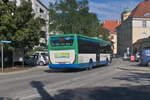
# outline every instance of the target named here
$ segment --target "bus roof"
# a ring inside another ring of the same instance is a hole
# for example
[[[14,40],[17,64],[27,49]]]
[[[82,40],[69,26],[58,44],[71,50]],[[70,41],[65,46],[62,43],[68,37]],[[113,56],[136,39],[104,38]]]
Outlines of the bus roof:
[[[111,45],[111,42],[103,40],[103,39],[96,37],[91,37],[77,34],[65,34],[63,35],[50,35],[50,37],[59,37],[72,36],[78,36],[92,40],[99,42],[102,42],[104,44]]]

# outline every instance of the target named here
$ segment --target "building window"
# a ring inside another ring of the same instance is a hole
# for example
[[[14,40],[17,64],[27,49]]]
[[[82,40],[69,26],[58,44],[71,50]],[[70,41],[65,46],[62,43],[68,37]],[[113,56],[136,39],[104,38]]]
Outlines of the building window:
[[[143,22],[143,27],[146,28],[147,27],[147,23],[145,19]]]
[[[44,13],[44,11],[40,8],[39,12],[42,13]]]

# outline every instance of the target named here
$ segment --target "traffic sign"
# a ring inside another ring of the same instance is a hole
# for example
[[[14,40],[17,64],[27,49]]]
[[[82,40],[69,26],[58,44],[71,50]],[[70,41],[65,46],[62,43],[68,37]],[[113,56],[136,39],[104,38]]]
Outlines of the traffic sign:
[[[0,42],[3,43],[4,43],[8,44],[12,42],[13,41],[5,40],[1,40]]]
[[[3,69],[5,68],[3,68],[4,66],[3,67],[4,62],[3,61],[4,57],[3,50],[3,46],[4,44],[8,44],[12,42],[13,41],[6,40],[2,40],[0,41],[1,45],[1,58],[2,62],[1,60],[2,67],[1,65],[2,71],[3,73]]]

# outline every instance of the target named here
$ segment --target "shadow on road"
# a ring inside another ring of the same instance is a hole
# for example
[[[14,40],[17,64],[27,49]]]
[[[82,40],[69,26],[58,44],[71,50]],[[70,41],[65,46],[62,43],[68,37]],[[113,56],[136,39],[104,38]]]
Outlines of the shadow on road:
[[[0,97],[0,100],[20,100],[18,99],[13,99],[5,97]]]
[[[33,87],[37,89],[38,93],[41,95],[41,99],[37,99],[40,100],[149,100],[150,96],[150,87],[149,85],[137,86],[120,87],[103,87],[87,88],[82,88],[70,89],[64,90],[66,89],[60,90],[59,90],[57,95],[53,96],[51,96],[43,87],[45,86],[39,81],[32,81],[31,83]]]
[[[83,71],[85,71],[85,69],[48,69],[50,70],[46,70],[43,72],[50,73],[75,73]]]
[[[72,90],[64,90],[58,91],[61,93],[57,95],[56,94],[55,99],[60,100],[149,100],[150,96],[149,93],[150,95],[150,86],[137,86],[133,87],[104,87],[88,88],[80,88]]]
[[[76,69],[71,69],[67,68],[69,69],[65,68],[67,69],[52,69],[46,70],[43,72],[52,73],[75,73],[84,71],[88,71],[87,68],[82,68],[78,69],[80,68]],[[98,66],[94,66],[92,69],[92,70],[104,67],[109,67],[106,65],[100,65]],[[90,71],[90,70],[89,69],[89,71]]]
[[[41,100],[56,100],[54,99],[53,99],[50,95],[44,88],[44,84],[42,82],[38,81],[32,81],[31,83],[32,87],[36,88],[37,91],[40,95],[41,96]]]
[[[142,65],[138,63],[132,63],[134,64],[130,64],[129,66],[134,67],[142,67],[145,68],[143,67],[148,68],[148,66]]]
[[[150,73],[145,73],[147,72],[144,73],[132,72],[128,75],[124,76],[120,77],[121,76],[117,77],[116,77],[112,79],[122,80],[130,82],[139,83],[146,81],[150,81]]]

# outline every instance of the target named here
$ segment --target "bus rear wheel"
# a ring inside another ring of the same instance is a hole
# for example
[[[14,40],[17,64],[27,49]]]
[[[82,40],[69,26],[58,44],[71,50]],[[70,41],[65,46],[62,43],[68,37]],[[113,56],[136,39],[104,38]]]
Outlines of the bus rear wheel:
[[[89,60],[89,65],[87,69],[90,70],[92,70],[93,66],[93,61],[91,57]]]

